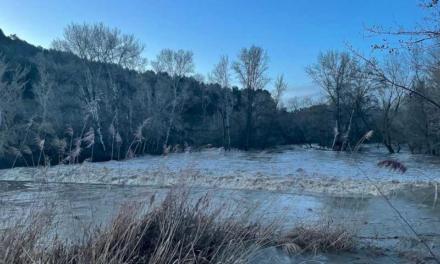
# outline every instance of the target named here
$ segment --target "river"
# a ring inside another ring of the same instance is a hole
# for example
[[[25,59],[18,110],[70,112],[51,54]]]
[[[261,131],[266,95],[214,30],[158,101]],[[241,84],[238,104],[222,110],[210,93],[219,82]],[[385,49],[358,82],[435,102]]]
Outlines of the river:
[[[284,219],[283,226],[287,229],[299,224],[329,221],[340,223],[355,230],[360,245],[357,251],[340,255],[331,253],[291,257],[275,249],[264,250],[254,263],[295,263],[312,260],[328,263],[387,263],[407,261],[407,254],[429,255],[415,238],[413,234],[382,197],[371,191],[371,182],[380,183],[379,187],[392,186],[387,194],[392,203],[427,242],[439,255],[440,239],[440,207],[435,203],[432,183],[440,181],[440,160],[433,157],[404,153],[389,155],[380,148],[370,146],[365,152],[356,155],[291,146],[272,150],[245,152],[238,151],[226,152],[220,149],[211,149],[198,152],[172,154],[165,157],[148,156],[120,162],[108,162],[69,166],[57,166],[42,169],[20,168],[0,171],[0,191],[1,219],[6,223],[51,204],[57,234],[73,239],[80,239],[78,230],[87,230],[91,226],[105,224],[118,212],[118,208],[129,202],[147,202],[152,195],[163,196],[174,183],[190,186],[192,195],[199,196],[208,192],[219,203],[226,201],[248,208],[257,208],[252,215],[256,219],[269,222],[274,219]],[[377,167],[378,161],[391,158],[401,161],[408,169],[405,175]]]

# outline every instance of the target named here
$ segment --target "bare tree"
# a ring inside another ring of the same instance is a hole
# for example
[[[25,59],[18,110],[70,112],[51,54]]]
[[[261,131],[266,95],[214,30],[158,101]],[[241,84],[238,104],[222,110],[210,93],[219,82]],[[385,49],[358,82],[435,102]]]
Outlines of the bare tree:
[[[222,103],[220,109],[220,114],[222,118],[223,136],[223,145],[225,149],[230,149],[231,144],[230,127],[230,120],[233,109],[232,95],[230,89],[231,78],[229,57],[225,56],[221,56],[220,61],[216,64],[209,77],[211,82],[219,84],[222,88]]]
[[[219,62],[215,65],[213,70],[212,71],[209,76],[210,81],[213,83],[218,83],[221,87],[225,87],[229,88],[231,83],[231,78],[230,67],[231,67],[228,56],[221,56]]]
[[[252,46],[249,48],[243,48],[239,54],[237,60],[233,65],[233,68],[242,87],[247,90],[246,131],[246,137],[245,148],[248,150],[252,143],[254,104],[255,90],[264,89],[270,79],[266,76],[268,68],[268,54],[261,48],[256,46]]]
[[[132,69],[143,69],[147,61],[142,56],[144,46],[133,35],[127,34],[122,34],[120,30],[116,28],[110,28],[102,23],[90,24],[77,24],[73,23],[64,28],[63,38],[55,40],[51,43],[54,49],[73,53],[81,58],[86,60],[120,65],[125,68]]]
[[[354,110],[351,109],[348,120],[343,120],[343,114],[344,106],[350,103],[346,102],[353,86],[353,82],[359,70],[357,63],[348,53],[340,53],[333,51],[331,51],[324,54],[321,53],[318,57],[318,62],[315,64],[307,68],[306,71],[319,86],[324,89],[331,103],[334,107],[335,131],[332,149],[338,151],[343,150],[345,138],[349,133]]]
[[[417,26],[411,29],[401,27],[398,29],[388,29],[377,25],[366,29],[366,31],[374,36],[381,36],[383,40],[383,43],[373,45],[373,48],[377,50],[385,50],[388,52],[393,53],[403,48],[403,50],[417,50],[421,48],[427,52],[439,49],[440,31],[438,26],[440,19],[440,12],[438,12],[439,4],[439,0],[425,0],[421,6],[427,10],[429,14],[422,22],[417,24]],[[394,80],[393,76],[389,76],[386,70],[378,65],[374,59],[367,58],[355,50],[351,49],[352,53],[367,63],[371,69],[371,74],[375,76],[376,79],[380,79],[391,86],[398,88],[409,94],[419,97],[440,110],[440,101],[436,100],[425,94],[415,89],[406,83],[400,83],[399,80]],[[425,71],[431,71],[433,67],[438,67],[438,64],[432,65],[427,64],[423,65],[416,65],[420,68],[425,68]],[[397,46],[391,42],[397,40]]]
[[[388,57],[384,64],[383,68],[392,82],[384,82],[383,79],[379,79],[376,91],[376,97],[378,101],[381,115],[380,124],[381,133],[383,138],[383,143],[390,153],[394,153],[395,149],[393,145],[394,139],[393,141],[395,126],[395,120],[399,112],[404,94],[404,91],[392,83],[400,83],[409,86],[409,82],[410,78],[409,73],[409,69],[405,66],[407,64],[402,56],[393,55]]]
[[[278,108],[282,108],[283,104],[282,102],[282,98],[284,94],[288,87],[288,84],[285,82],[283,73],[276,78],[274,86],[273,96]]]
[[[85,69],[82,80],[80,80],[78,84],[80,88],[80,96],[82,100],[86,114],[84,122],[87,124],[88,119],[91,118],[94,127],[95,127],[98,138],[98,140],[104,151],[106,150],[103,137],[102,131],[100,109],[100,103],[103,98],[103,93],[101,89],[100,90],[101,85],[99,83],[99,76],[93,74],[89,69]],[[86,126],[84,125],[81,137],[85,132],[84,130]]]
[[[161,72],[165,72],[169,74],[171,78],[171,86],[173,93],[173,97],[171,105],[171,109],[169,121],[164,143],[163,145],[164,149],[167,148],[171,130],[173,128],[176,116],[176,112],[179,100],[179,96],[178,92],[180,83],[182,78],[187,75],[193,73],[194,69],[193,54],[191,51],[187,51],[181,50],[175,51],[168,49],[163,49],[157,56],[156,60],[152,62],[152,67],[157,73]]]
[[[118,105],[120,92],[111,70],[106,64],[114,64],[128,69],[137,70],[143,70],[146,64],[146,60],[142,56],[144,46],[132,35],[126,34],[122,34],[120,30],[116,28],[110,28],[102,23],[90,24],[78,24],[72,23],[64,29],[63,38],[55,40],[51,43],[54,49],[72,53],[84,60],[84,71],[83,78],[77,82],[80,89],[80,96],[87,114],[86,123],[88,118],[92,120],[98,137],[98,141],[105,152],[105,148],[101,125],[100,110],[100,106],[103,102],[106,91],[110,91],[112,95],[112,103],[111,104],[115,118],[114,122],[117,126],[119,116],[118,109]],[[98,81],[102,73],[106,73],[107,90]],[[86,62],[99,62],[105,65],[94,66]]]
[[[384,28],[383,26],[377,25],[369,27],[365,30],[370,34],[375,35],[386,36],[383,38],[383,43],[373,45],[373,48],[378,49],[385,49],[393,51],[401,48],[402,45],[405,48],[412,47],[419,44],[425,43],[432,47],[438,46],[438,41],[440,37],[440,31],[438,24],[440,20],[439,5],[438,0],[424,0],[420,6],[430,13],[424,18],[425,19],[412,28],[400,27],[398,29],[388,28]],[[394,37],[398,37],[397,46],[396,47],[392,41]]]
[[[359,62],[354,58],[352,56],[353,64],[353,71],[352,80],[348,83],[350,84],[344,92],[344,107],[349,113],[349,118],[348,123],[345,127],[345,131],[343,135],[343,141],[342,150],[346,150],[349,146],[351,134],[354,123],[359,127],[359,122],[353,122],[355,118],[369,130],[370,125],[368,121],[368,117],[369,111],[373,108],[372,103],[374,99],[373,94],[372,94],[375,87],[370,78],[370,72],[368,66]]]
[[[201,83],[205,83],[206,79],[205,81],[205,77],[204,75],[200,73],[197,73],[192,76],[197,82]]]
[[[307,108],[315,104],[316,104],[310,96],[293,96],[295,97],[291,97],[287,100],[287,104],[286,107],[288,111],[296,111],[300,110],[304,108]]]
[[[174,51],[170,49],[163,49],[157,56],[155,61],[152,62],[153,69],[157,72],[164,72],[168,73],[172,77],[181,77],[185,76],[194,72],[193,52],[189,51],[181,50]]]
[[[52,99],[54,87],[56,84],[53,72],[57,71],[54,69],[55,65],[49,62],[50,61],[41,54],[39,54],[36,57],[35,62],[38,68],[39,76],[40,78],[38,83],[34,85],[33,90],[37,101],[40,107],[41,124],[46,124],[49,109],[48,109]]]

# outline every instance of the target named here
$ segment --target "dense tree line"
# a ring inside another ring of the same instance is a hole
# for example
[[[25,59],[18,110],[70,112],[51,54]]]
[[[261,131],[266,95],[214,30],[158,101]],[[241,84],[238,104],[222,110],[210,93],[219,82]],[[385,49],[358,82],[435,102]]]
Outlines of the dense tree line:
[[[0,31],[0,167],[43,164],[74,163],[89,159],[93,161],[128,158],[146,153],[159,154],[208,145],[219,147],[247,149],[272,147],[282,144],[318,144],[339,151],[351,150],[358,140],[371,129],[375,132],[372,141],[383,143],[390,153],[399,152],[401,145],[408,145],[412,152],[440,155],[440,72],[438,67],[440,59],[436,36],[429,35],[431,31],[391,33],[398,36],[408,34],[422,37],[428,33],[429,45],[422,48],[419,40],[413,41],[410,49],[397,49],[380,46],[389,53],[380,60],[367,59],[352,50],[348,52],[329,51],[320,54],[316,62],[305,70],[326,95],[323,99],[294,98],[287,100],[282,97],[288,86],[282,73],[271,82],[268,73],[268,55],[263,48],[253,46],[241,49],[236,58],[221,57],[205,82],[204,77],[194,72],[195,68],[192,51],[163,49],[150,63],[152,70],[147,70],[147,61],[142,55],[144,47],[136,38],[101,24],[70,24],[65,30],[63,37],[54,41],[51,49],[36,47],[14,36],[6,36]]]
[[[231,62],[224,56],[214,68],[208,82],[202,82],[193,77],[194,65],[191,52],[180,50],[176,51],[164,49],[151,63],[155,71],[139,69],[142,58],[134,58],[142,47],[136,40],[99,24],[94,26],[86,25],[70,26],[65,38],[56,41],[53,49],[48,50],[33,46],[14,36],[0,35],[0,94],[1,98],[0,119],[0,158],[2,167],[25,165],[68,163],[80,162],[85,159],[97,160],[122,159],[145,153],[159,154],[170,151],[179,151],[186,147],[195,147],[207,145],[229,148],[262,148],[284,144],[296,143],[296,137],[291,136],[292,115],[277,107],[277,103],[265,88],[268,81],[266,74],[267,56],[263,49],[254,46],[240,51],[237,59]],[[89,36],[91,31],[101,39],[90,44],[82,34]],[[74,37],[86,42],[75,48],[67,43]],[[232,87],[231,79],[237,73],[243,87]],[[129,53],[130,59],[120,58]],[[122,41],[118,38],[131,40]]]

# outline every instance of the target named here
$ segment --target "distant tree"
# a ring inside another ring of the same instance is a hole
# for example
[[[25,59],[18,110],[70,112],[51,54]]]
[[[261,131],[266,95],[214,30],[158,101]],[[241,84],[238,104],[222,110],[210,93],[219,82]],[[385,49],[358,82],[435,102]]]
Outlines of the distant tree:
[[[4,37],[8,41],[0,41],[0,51],[4,53],[7,66],[1,79],[0,104],[0,167],[40,164],[50,159],[50,163],[76,163],[87,159],[95,161],[131,157],[145,153],[158,154],[168,150],[173,151],[183,150],[182,146],[200,146],[207,145],[243,148],[264,148],[282,144],[331,142],[333,121],[330,117],[333,107],[326,104],[311,106],[317,102],[305,103],[300,110],[293,112],[278,108],[272,94],[263,88],[268,84],[267,71],[267,55],[261,48],[253,47],[242,51],[233,65],[226,57],[222,57],[211,73],[209,82],[200,82],[195,75],[192,52],[164,50],[152,64],[154,71],[133,71],[122,65],[110,64],[54,50],[46,50],[35,47],[19,39]],[[343,114],[345,123],[357,96],[356,87],[361,87],[361,81],[352,81],[350,93],[344,94]],[[242,88],[232,87],[231,73],[235,73]],[[435,125],[430,125],[430,139],[435,147]],[[44,147],[41,163],[39,155]],[[27,70],[23,71],[23,65],[29,65]],[[430,85],[429,92],[436,87]]]
[[[275,81],[273,93],[273,96],[278,108],[282,108],[283,104],[282,102],[282,98],[284,94],[288,87],[288,84],[285,82],[283,73],[282,74],[278,76]]]
[[[116,28],[110,28],[102,23],[90,24],[77,24],[73,23],[64,28],[63,38],[52,41],[52,48],[62,51],[70,52],[85,60],[105,63],[116,64],[122,67],[130,69],[143,69],[147,61],[142,56],[144,49],[144,45],[132,35],[128,34],[122,34],[120,30]]]
[[[230,149],[231,145],[230,124],[230,120],[232,113],[233,109],[233,105],[232,96],[230,88],[231,81],[230,64],[228,56],[221,56],[220,60],[214,67],[209,77],[211,82],[219,84],[223,88],[222,91],[221,104],[219,108],[222,119],[223,137],[223,145],[226,149]]]
[[[197,81],[201,83],[205,83],[206,79],[205,81],[205,77],[204,75],[200,73],[197,73],[192,76],[196,81]]]
[[[297,111],[302,109],[312,107],[310,106],[321,104],[321,102],[313,100],[313,98],[309,96],[295,96],[288,99],[286,107],[288,111]]]
[[[170,83],[173,93],[173,98],[172,102],[170,115],[169,122],[163,146],[167,149],[171,130],[173,128],[176,117],[176,112],[179,101],[179,86],[183,77],[187,76],[189,74],[193,73],[194,69],[193,54],[191,51],[187,51],[181,50],[175,51],[168,49],[163,49],[157,56],[156,60],[152,62],[152,67],[157,73],[164,72],[168,73],[171,77],[171,83]]]
[[[34,61],[37,66],[39,74],[39,82],[34,85],[33,90],[36,99],[39,105],[40,109],[41,124],[43,125],[47,122],[47,118],[51,102],[54,99],[53,94],[56,83],[55,76],[51,71],[56,72],[56,65],[48,59],[44,57],[44,55],[40,53],[36,57]]]
[[[334,135],[334,139],[332,145],[332,149],[338,151],[343,150],[348,136],[350,132],[351,124],[354,112],[352,102],[347,102],[347,100],[353,91],[353,83],[359,72],[359,68],[357,62],[347,53],[341,53],[334,51],[330,51],[326,53],[321,53],[318,57],[318,62],[307,68],[307,72],[312,78],[326,93],[331,103],[334,107],[334,118],[335,122]],[[344,110],[348,110],[347,118],[343,117]]]
[[[170,49],[163,49],[157,56],[155,61],[151,63],[153,68],[157,73],[162,72],[166,72],[172,77],[183,77],[194,72],[193,54],[191,51],[179,50],[175,51]]]
[[[223,87],[229,88],[231,83],[231,76],[230,69],[231,67],[228,56],[221,56],[219,62],[215,65],[213,71],[209,74],[209,78],[210,82],[219,84],[222,88]]]
[[[268,64],[268,54],[261,48],[256,46],[252,46],[249,48],[243,48],[239,54],[237,60],[233,63],[233,68],[239,81],[244,89],[246,89],[247,97],[246,125],[245,140],[245,148],[248,149],[252,144],[254,105],[255,91],[265,88],[269,81],[267,76]]]
[[[410,79],[409,72],[408,64],[402,56],[390,55],[386,60],[383,67],[384,70],[392,80],[392,82],[384,82],[383,79],[379,79],[376,85],[375,93],[378,103],[380,116],[379,123],[379,127],[381,131],[382,139],[383,143],[390,153],[394,153],[396,151],[394,146],[395,144],[395,137],[397,128],[395,123],[399,113],[404,95],[404,91],[392,83],[401,83],[409,86]]]
[[[406,130],[406,139],[410,147],[413,152],[435,155],[440,155],[440,109],[431,103],[421,97],[414,94],[406,94],[404,100],[403,111],[402,115]],[[440,102],[440,68],[438,67],[440,60],[440,50],[432,52],[423,62],[424,68],[415,70],[413,78],[408,86],[419,93],[437,102]],[[417,61],[421,58],[416,58]]]

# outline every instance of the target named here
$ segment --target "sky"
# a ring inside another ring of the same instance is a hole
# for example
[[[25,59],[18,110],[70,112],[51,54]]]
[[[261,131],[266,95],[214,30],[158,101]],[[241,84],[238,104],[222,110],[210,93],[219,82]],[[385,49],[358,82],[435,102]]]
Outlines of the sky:
[[[221,55],[228,55],[232,60],[236,58],[241,48],[256,45],[265,49],[269,56],[269,74],[272,79],[282,73],[289,84],[288,96],[316,96],[320,94],[320,90],[306,74],[305,68],[315,62],[319,53],[329,50],[344,50],[349,45],[365,54],[371,54],[371,45],[381,40],[366,34],[365,28],[377,25],[394,28],[413,26],[420,22],[427,13],[419,6],[421,0],[242,0],[58,0],[0,0],[0,28],[7,34],[14,34],[32,44],[48,48],[52,40],[62,36],[63,28],[70,23],[87,23],[102,22],[112,27],[116,27],[125,33],[134,34],[145,46],[145,55],[151,62],[162,48],[193,50],[196,67],[196,72],[205,75],[210,72]],[[266,87],[271,90],[273,82]]]

